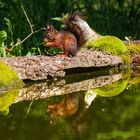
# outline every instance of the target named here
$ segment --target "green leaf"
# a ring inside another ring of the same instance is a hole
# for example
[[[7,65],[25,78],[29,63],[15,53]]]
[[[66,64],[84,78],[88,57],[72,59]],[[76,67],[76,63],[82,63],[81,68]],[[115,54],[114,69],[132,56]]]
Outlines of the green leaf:
[[[7,38],[7,33],[4,31],[0,31],[0,56],[4,56],[5,58],[6,54],[4,42]]]
[[[11,25],[10,20],[5,17],[4,18],[5,22],[8,28],[9,34],[10,32],[10,37],[8,38],[10,38],[12,42],[14,42],[13,33],[13,28],[14,28],[12,24]]]
[[[0,48],[2,43],[3,45],[4,42],[7,38],[7,33],[4,31],[0,31]]]
[[[61,22],[65,22],[68,18],[69,14],[67,13],[68,14],[63,14],[62,17],[56,17],[50,19]]]
[[[57,21],[62,21],[62,17],[55,17],[50,19]]]
[[[25,55],[28,56],[32,56],[32,53],[30,51]]]

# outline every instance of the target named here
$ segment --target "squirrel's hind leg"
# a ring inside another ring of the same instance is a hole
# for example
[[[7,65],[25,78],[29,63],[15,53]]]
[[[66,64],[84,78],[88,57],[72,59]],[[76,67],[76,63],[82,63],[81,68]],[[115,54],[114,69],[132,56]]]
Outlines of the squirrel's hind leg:
[[[77,45],[77,41],[73,41],[67,40],[65,41],[64,50],[64,54],[68,56],[75,56],[79,50],[78,46]]]

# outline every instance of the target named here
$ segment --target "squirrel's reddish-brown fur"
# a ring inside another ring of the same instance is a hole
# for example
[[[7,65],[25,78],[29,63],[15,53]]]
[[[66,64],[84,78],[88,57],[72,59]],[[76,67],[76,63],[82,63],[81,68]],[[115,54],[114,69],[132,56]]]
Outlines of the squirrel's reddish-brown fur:
[[[54,25],[48,25],[46,30],[44,34],[44,38],[45,46],[46,47],[50,46],[60,48],[64,53],[60,55],[63,56],[75,56],[77,53],[79,49],[78,45],[77,44],[77,40],[74,34],[71,33],[66,31],[58,31],[52,26]]]

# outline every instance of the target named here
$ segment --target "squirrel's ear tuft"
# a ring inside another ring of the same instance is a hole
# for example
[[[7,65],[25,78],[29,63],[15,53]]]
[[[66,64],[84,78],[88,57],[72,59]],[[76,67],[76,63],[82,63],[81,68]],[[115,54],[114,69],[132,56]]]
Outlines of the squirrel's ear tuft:
[[[57,32],[57,31],[53,25],[52,24],[48,24],[46,30],[52,32]]]
[[[47,26],[47,30],[54,30],[54,26],[52,24],[48,24]]]
[[[50,30],[50,26],[51,25],[47,24],[47,30]]]

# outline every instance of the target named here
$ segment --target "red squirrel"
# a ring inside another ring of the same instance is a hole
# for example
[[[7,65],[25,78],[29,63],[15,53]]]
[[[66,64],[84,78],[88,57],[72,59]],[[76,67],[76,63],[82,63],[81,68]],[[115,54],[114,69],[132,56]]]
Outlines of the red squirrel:
[[[44,34],[44,39],[45,47],[51,46],[52,47],[60,48],[64,53],[62,54],[59,55],[61,56],[75,56],[79,50],[79,48],[77,44],[77,40],[74,34],[71,33],[67,31],[57,31],[54,27],[53,25],[48,25],[46,30]]]

